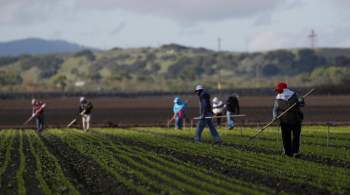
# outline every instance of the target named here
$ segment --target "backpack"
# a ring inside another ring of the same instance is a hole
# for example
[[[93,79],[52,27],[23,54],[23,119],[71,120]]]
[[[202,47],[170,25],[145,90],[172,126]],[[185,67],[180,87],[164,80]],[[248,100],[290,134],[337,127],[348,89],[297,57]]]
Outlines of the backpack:
[[[277,102],[278,106],[277,113],[278,115],[285,111],[286,110],[295,103],[296,103],[296,106],[295,106],[285,114],[279,118],[281,123],[290,124],[298,124],[302,122],[303,118],[303,114],[300,109],[300,106],[297,95],[295,94],[288,100],[282,100],[278,99]]]

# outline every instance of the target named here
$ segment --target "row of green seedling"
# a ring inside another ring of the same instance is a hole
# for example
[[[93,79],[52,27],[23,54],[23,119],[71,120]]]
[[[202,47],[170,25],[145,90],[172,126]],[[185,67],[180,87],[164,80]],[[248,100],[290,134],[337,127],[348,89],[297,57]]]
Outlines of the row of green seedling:
[[[31,152],[34,157],[36,161],[36,178],[39,180],[40,188],[44,194],[79,194],[79,193],[70,182],[64,175],[60,165],[55,156],[50,153],[38,135],[38,134],[33,131],[27,131],[26,136],[28,137],[30,146]]]
[[[123,155],[130,158],[137,159],[153,169],[160,170],[164,173],[170,175],[175,176],[179,180],[184,181],[189,184],[200,188],[204,187],[207,191],[211,191],[220,192],[223,194],[228,193],[232,193],[232,191],[239,191],[247,193],[252,193],[248,187],[243,187],[242,182],[237,180],[235,181],[229,178],[221,176],[219,178],[211,176],[208,176],[208,172],[204,171],[205,170],[189,171],[190,170],[195,170],[193,165],[190,169],[188,169],[189,167],[182,164],[176,164],[152,152],[147,151],[137,147],[129,147],[125,145],[117,145],[112,142],[101,137],[89,136],[91,140],[104,143],[105,147],[110,148],[115,152]],[[225,191],[222,189],[230,189],[230,191]],[[256,187],[256,189],[262,190],[262,188]],[[247,186],[253,184],[244,184]],[[206,183],[202,182],[205,181]]]
[[[322,187],[326,186],[333,189],[340,189],[348,184],[348,170],[335,168],[298,160],[291,159],[279,156],[254,153],[244,152],[227,147],[215,147],[205,144],[194,144],[174,138],[160,139],[162,138],[155,139],[153,134],[152,136],[139,132],[131,132],[127,130],[110,131],[106,130],[98,130],[98,132],[103,132],[111,135],[116,134],[120,137],[122,137],[133,140],[137,140],[146,144],[160,145],[184,152],[200,153],[202,155],[214,158],[223,159],[223,163],[244,169],[254,170],[257,173],[270,175],[296,182],[303,183],[307,178],[307,182],[317,187]]]

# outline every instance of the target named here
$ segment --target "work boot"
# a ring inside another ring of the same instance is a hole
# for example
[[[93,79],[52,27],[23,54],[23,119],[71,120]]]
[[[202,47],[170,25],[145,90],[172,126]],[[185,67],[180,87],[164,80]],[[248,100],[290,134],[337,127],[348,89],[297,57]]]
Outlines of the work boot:
[[[216,140],[214,144],[217,145],[222,145],[222,140],[218,140],[217,142]]]

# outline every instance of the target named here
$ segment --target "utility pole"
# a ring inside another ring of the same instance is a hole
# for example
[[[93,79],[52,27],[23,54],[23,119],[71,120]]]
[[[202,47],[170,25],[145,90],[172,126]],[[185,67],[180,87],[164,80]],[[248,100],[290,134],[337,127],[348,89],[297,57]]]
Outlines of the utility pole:
[[[313,29],[312,28],[310,35],[309,33],[308,37],[310,40],[310,45],[312,49],[314,49],[316,45],[316,41],[317,35]]]
[[[219,68],[218,71],[218,78],[219,76],[218,80],[217,89],[218,89],[220,94],[221,94],[222,85],[221,82],[221,78],[222,80],[221,75],[221,68]],[[218,50],[217,48],[218,54],[221,50],[221,41],[222,41],[220,37],[218,37],[217,42]],[[220,64],[217,65],[220,66]]]
[[[261,84],[260,81],[261,83],[261,66],[263,62],[263,58],[260,56],[258,56],[254,58],[254,62],[256,63],[255,70],[255,85],[257,89]]]

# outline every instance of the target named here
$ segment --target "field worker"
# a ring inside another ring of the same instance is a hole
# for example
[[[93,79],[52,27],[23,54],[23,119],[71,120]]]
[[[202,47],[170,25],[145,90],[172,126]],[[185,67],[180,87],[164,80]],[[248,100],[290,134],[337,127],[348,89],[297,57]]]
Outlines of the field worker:
[[[233,118],[232,115],[240,114],[239,98],[238,94],[237,94],[233,93],[235,94],[230,95],[227,100],[226,103],[225,107],[226,107],[227,126],[227,128],[231,130],[232,129],[234,128],[235,123]]]
[[[213,114],[210,102],[210,96],[204,89],[202,85],[197,85],[195,89],[195,93],[197,94],[199,98],[200,116],[197,125],[195,137],[194,139],[195,143],[199,143],[201,140],[201,136],[202,132],[205,127],[205,125],[208,125],[210,132],[212,136],[215,140],[215,144],[219,144],[223,143],[212,121],[212,118]]]
[[[216,118],[217,116],[216,121],[216,123],[219,127],[221,123],[221,118],[223,115],[224,109],[224,105],[223,101],[220,100],[216,97],[214,97],[212,101],[213,105],[213,113]]]
[[[36,129],[38,133],[42,132],[44,128],[44,110],[46,106],[46,104],[36,99],[32,99],[32,117],[35,118],[36,125]]]
[[[78,113],[82,118],[82,122],[83,130],[86,131],[90,128],[91,112],[93,108],[93,107],[92,103],[85,98],[86,97],[81,97],[80,100],[80,104]]]
[[[273,117],[274,119],[280,114],[286,110],[295,103],[297,104],[295,107],[279,118],[280,122],[281,129],[283,142],[284,150],[285,155],[290,156],[297,155],[299,151],[300,139],[301,128],[301,124],[303,119],[303,114],[299,108],[304,105],[303,98],[299,98],[297,94],[291,90],[287,88],[287,84],[280,81],[275,88],[275,92],[277,93],[273,108]],[[293,139],[291,138],[291,134],[293,135]]]
[[[185,109],[187,106],[187,104],[179,97],[175,97],[174,101],[173,110],[174,114],[172,118],[169,121],[168,127],[170,123],[170,122],[174,120],[175,120],[175,129],[182,129],[184,120],[185,118]]]

